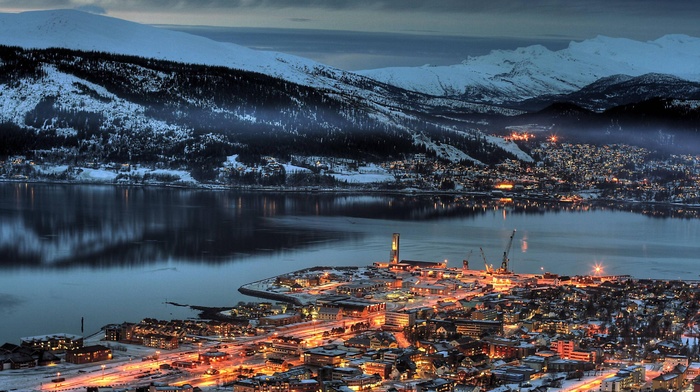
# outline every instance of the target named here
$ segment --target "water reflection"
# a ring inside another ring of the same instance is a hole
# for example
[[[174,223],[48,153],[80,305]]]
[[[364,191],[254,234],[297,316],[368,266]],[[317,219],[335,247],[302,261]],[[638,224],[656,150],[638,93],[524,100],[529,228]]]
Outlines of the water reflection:
[[[366,234],[352,229],[353,219],[367,219],[413,221],[435,221],[454,217],[467,218],[497,212],[505,220],[510,215],[555,213],[559,211],[574,213],[610,207],[585,204],[564,204],[547,201],[528,200],[503,202],[485,197],[380,195],[371,196],[293,193],[283,194],[263,194],[217,191],[131,187],[60,185],[0,183],[0,268],[45,268],[66,269],[80,267],[105,268],[135,266],[171,260],[199,263],[219,264],[249,256],[303,248],[325,242],[357,240]],[[331,226],[290,225],[288,218],[296,216],[347,217]]]
[[[137,265],[171,259],[193,262],[220,263],[241,256],[264,252],[273,252],[287,248],[297,248],[324,241],[337,241],[348,236],[340,230],[319,231],[307,228],[280,231],[269,220],[279,214],[304,213],[308,206],[301,197],[265,196],[194,190],[94,186],[4,184],[0,188],[0,266],[7,268],[27,267],[62,268],[85,266],[100,268]]]

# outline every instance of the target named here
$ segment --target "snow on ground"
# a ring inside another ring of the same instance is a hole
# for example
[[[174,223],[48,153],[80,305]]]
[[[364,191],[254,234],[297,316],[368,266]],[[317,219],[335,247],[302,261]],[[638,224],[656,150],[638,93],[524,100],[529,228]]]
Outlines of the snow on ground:
[[[494,136],[487,136],[486,137],[489,142],[498,146],[504,150],[516,156],[520,160],[527,162],[534,162],[534,159],[520,149],[517,144],[511,141],[507,141],[502,138]]]
[[[56,175],[64,173],[69,169],[69,165],[58,165],[54,166],[50,165],[35,165],[34,170],[40,173],[45,175],[49,175],[51,174]]]
[[[108,170],[103,169],[99,169],[81,168],[75,179],[79,181],[94,182],[112,182],[117,178],[118,173]]]
[[[133,175],[144,176],[149,175],[153,177],[163,176],[167,176],[173,179],[172,183],[190,183],[194,184],[198,183],[191,175],[188,171],[184,170],[160,169],[153,169],[147,168],[139,167],[132,170],[129,174]]]
[[[422,134],[416,134],[414,137],[414,144],[418,145],[422,144],[426,146],[426,148],[435,152],[440,157],[455,163],[462,161],[471,161],[475,163],[481,163],[481,162],[473,158],[464,152],[451,145],[443,143],[437,143],[428,137]]]
[[[285,172],[286,174],[299,173],[311,173],[311,170],[307,168],[302,167],[293,165],[291,163],[287,164],[282,164],[283,168],[284,166]]]
[[[133,180],[137,182],[141,179],[150,177],[149,182],[173,184],[199,184],[188,171],[184,170],[160,169],[155,169],[134,165],[127,171],[104,167],[93,168],[81,167],[74,167],[66,165],[34,165],[34,170],[40,174],[45,175],[49,175],[60,176],[65,174],[65,178],[71,178],[79,182],[113,183],[119,181],[119,176],[126,177],[129,181]]]
[[[395,180],[394,176],[385,169],[374,164],[367,164],[369,165],[359,167],[358,170],[349,170],[349,169],[336,166],[332,172],[327,173],[340,181],[346,181],[349,183],[355,183],[362,184],[371,183],[392,182]]]

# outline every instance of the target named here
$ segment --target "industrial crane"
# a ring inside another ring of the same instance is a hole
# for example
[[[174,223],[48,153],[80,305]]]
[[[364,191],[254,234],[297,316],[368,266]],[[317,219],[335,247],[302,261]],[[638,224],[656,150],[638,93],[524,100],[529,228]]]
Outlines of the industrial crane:
[[[467,256],[463,261],[463,269],[468,270],[469,268],[469,259],[472,253],[472,250],[470,250]]]
[[[514,229],[511,235],[507,246],[503,254],[502,262],[501,267],[499,270],[500,273],[509,273],[509,252],[512,246],[514,236],[516,232]]]
[[[486,273],[490,273],[489,274],[493,273],[493,264],[489,265],[486,259],[483,249],[480,246],[480,251],[483,259],[484,261],[485,269]]]

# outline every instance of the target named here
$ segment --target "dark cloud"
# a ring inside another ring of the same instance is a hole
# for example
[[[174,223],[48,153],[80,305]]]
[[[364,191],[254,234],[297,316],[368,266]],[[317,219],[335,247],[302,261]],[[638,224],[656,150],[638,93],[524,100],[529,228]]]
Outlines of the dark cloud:
[[[486,54],[495,49],[513,49],[534,44],[543,44],[552,50],[556,50],[566,47],[570,41],[566,39],[555,37],[548,39],[533,39],[498,37],[461,37],[457,36],[387,33],[377,33],[325,30],[211,27],[197,26],[166,26],[166,28],[203,36],[217,41],[230,42],[255,49],[276,51],[306,57],[329,65],[348,70],[368,69],[395,66],[450,65],[459,63],[468,57]]]
[[[573,0],[569,1],[553,0],[443,0],[432,2],[421,0],[119,0],[94,0],[86,6],[84,1],[70,0],[0,0],[0,7],[25,8],[75,8],[83,6],[109,10],[113,9],[126,10],[186,10],[195,11],[209,8],[220,9],[259,8],[313,8],[337,10],[366,9],[401,11],[466,13],[576,13],[590,14],[597,13],[624,12],[632,14],[665,15],[700,10],[700,3],[694,0]]]
[[[369,9],[401,11],[468,13],[542,13],[546,14],[557,13],[589,14],[596,13],[624,12],[638,14],[661,15],[665,14],[700,10],[700,4],[694,0],[676,0],[672,1],[652,0],[574,0],[570,1],[552,0],[443,0],[432,2],[421,0],[207,0],[180,0],[175,2],[167,0],[127,0],[122,2],[133,7],[150,5],[157,8],[161,7],[194,9],[211,8],[225,9],[230,8],[315,8],[342,10],[359,9]],[[102,1],[96,0],[95,4],[107,3]]]

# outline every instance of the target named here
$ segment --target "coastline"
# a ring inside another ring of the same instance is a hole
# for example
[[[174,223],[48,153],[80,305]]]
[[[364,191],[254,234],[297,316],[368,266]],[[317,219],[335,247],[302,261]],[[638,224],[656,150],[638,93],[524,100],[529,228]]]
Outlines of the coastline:
[[[602,199],[594,197],[585,198],[575,201],[563,201],[552,196],[531,195],[526,193],[509,193],[502,195],[494,195],[487,191],[479,191],[473,190],[467,191],[407,188],[401,189],[383,189],[377,188],[378,183],[360,185],[348,188],[292,187],[240,186],[216,184],[186,183],[173,184],[165,183],[120,183],[93,181],[75,181],[14,179],[0,178],[0,184],[64,185],[71,186],[111,186],[117,188],[123,188],[134,187],[139,188],[172,189],[199,191],[209,191],[272,194],[297,194],[352,195],[368,195],[442,197],[464,197],[490,199],[505,205],[514,201],[535,201],[560,206],[568,206],[572,205],[581,206],[602,207],[620,210],[624,209],[633,212],[653,216],[665,217],[700,218],[700,204],[691,204],[675,203],[668,201],[648,201],[624,199]]]

